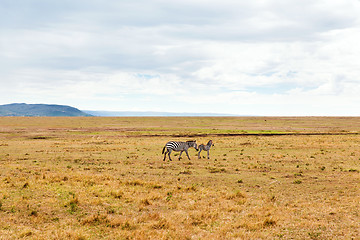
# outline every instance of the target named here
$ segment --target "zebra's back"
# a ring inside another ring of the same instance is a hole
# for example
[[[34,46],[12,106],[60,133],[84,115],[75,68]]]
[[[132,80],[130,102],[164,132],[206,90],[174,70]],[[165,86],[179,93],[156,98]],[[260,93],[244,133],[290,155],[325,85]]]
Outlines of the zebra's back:
[[[184,142],[169,141],[169,142],[165,144],[167,145],[165,147],[169,149],[171,149],[175,151],[182,151],[188,148],[188,145]]]
[[[200,149],[208,151],[211,147],[212,145],[213,147],[213,144],[212,139],[211,141],[210,139],[206,145],[202,144],[199,146],[199,150]]]

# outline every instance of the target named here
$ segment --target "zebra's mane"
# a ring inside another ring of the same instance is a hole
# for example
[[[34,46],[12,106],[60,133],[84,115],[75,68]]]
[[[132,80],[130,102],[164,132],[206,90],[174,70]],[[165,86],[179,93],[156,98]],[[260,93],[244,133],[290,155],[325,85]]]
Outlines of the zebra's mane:
[[[196,142],[196,140],[189,140],[191,141],[186,141],[187,143]]]

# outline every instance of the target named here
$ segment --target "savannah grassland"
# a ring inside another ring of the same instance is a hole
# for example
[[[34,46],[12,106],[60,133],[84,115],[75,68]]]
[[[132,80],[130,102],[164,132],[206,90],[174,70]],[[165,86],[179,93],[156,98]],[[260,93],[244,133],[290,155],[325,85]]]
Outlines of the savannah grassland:
[[[0,121],[0,239],[360,239],[360,118],[340,118],[312,117],[294,118],[266,117],[212,118],[208,117],[138,118],[82,118],[2,117]],[[216,145],[210,150],[210,159],[198,159],[194,149],[189,150],[190,162],[184,153],[180,162],[177,154],[172,153],[173,161],[163,161],[162,148],[168,140],[184,141],[193,139],[205,144],[211,138]]]

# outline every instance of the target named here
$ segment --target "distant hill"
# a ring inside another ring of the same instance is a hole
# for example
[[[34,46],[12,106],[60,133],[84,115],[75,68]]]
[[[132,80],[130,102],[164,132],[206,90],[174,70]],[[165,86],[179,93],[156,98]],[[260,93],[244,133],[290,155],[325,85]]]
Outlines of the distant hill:
[[[15,103],[12,104],[0,105],[0,116],[91,116],[91,115],[73,107],[62,105],[35,104]]]
[[[181,113],[161,112],[155,112],[147,111],[143,112],[129,111],[101,111],[85,110],[81,110],[83,111],[94,116],[98,116],[109,117],[114,116],[112,117],[121,116],[129,116],[129,117],[133,116],[137,117],[137,116],[141,117],[142,116],[148,116],[152,117],[159,116],[237,116],[235,115],[228,114],[208,113]]]

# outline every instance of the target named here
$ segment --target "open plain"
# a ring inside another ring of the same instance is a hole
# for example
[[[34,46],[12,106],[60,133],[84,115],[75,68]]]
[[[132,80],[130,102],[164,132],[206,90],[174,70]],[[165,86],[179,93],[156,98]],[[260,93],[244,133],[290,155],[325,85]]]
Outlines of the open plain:
[[[342,117],[156,117],[112,118],[90,117],[1,117],[0,122],[0,239],[259,239],[360,239],[360,118]],[[178,161],[178,153],[172,153],[173,161],[163,161],[162,149],[168,140],[186,141],[191,140],[206,144],[210,138],[215,144],[210,151],[210,159],[204,158],[198,159],[196,149],[190,148],[190,161],[183,153],[182,160]]]

